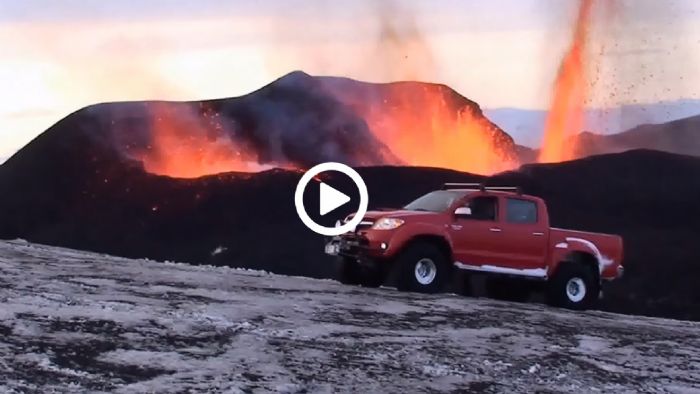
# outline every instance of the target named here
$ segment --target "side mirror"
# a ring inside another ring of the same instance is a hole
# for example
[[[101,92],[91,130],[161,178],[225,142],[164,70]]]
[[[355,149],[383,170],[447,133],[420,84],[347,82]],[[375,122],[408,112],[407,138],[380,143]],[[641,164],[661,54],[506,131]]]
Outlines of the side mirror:
[[[472,215],[472,211],[470,207],[460,207],[456,209],[454,213],[456,217],[468,217]]]

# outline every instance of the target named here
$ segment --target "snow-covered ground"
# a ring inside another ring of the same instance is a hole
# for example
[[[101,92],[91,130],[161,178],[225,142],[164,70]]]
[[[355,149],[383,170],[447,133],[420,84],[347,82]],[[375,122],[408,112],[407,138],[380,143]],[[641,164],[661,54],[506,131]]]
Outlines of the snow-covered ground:
[[[365,393],[464,392],[599,392],[614,393],[653,392],[700,393],[700,323],[608,314],[600,312],[574,313],[538,305],[516,304],[448,295],[431,296],[401,293],[391,289],[364,289],[344,286],[334,282],[273,275],[257,272],[126,259],[14,241],[0,243],[0,392],[212,392],[241,393],[275,392],[298,393],[352,392]]]

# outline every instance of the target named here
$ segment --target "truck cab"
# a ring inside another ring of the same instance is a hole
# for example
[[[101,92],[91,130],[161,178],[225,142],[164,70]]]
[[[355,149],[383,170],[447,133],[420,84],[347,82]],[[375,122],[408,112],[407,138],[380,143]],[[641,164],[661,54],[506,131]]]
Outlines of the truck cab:
[[[327,253],[338,255],[340,262],[340,280],[345,283],[377,287],[390,280],[401,290],[431,293],[443,290],[456,272],[485,274],[495,278],[489,282],[499,284],[501,293],[522,293],[519,289],[528,288],[521,281],[532,280],[544,283],[550,300],[553,304],[575,309],[583,309],[591,306],[599,296],[601,281],[614,279],[622,275],[622,240],[619,236],[550,228],[546,203],[540,198],[523,194],[515,187],[489,187],[479,184],[446,184],[443,189],[431,192],[415,200],[401,209],[389,211],[369,211],[356,230],[333,239],[326,247]]]

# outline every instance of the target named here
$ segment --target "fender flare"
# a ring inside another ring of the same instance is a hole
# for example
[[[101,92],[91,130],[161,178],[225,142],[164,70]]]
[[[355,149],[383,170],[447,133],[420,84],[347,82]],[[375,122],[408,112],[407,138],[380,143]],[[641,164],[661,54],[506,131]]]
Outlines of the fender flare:
[[[433,224],[423,223],[416,223],[411,225],[411,232],[398,232],[395,236],[401,245],[401,249],[405,248],[405,246],[423,237],[430,237],[439,238],[443,240],[449,249],[451,255],[453,248],[453,243],[451,238],[445,228]],[[449,256],[450,260],[453,256]]]
[[[614,260],[603,255],[595,244],[588,240],[576,237],[566,237],[564,242],[557,243],[554,247],[553,259],[552,263],[555,269],[557,268],[560,261],[564,260],[565,256],[573,252],[579,252],[586,253],[593,256],[595,258],[599,275],[602,275],[603,271],[610,265],[614,264]]]

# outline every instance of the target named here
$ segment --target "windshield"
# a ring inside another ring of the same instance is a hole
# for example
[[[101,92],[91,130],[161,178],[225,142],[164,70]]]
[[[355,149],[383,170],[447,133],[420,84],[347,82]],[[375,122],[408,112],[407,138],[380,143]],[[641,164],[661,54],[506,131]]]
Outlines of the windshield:
[[[404,207],[407,210],[419,211],[442,212],[446,210],[457,200],[465,196],[469,191],[447,190],[441,190],[432,192],[431,192],[415,200]]]

